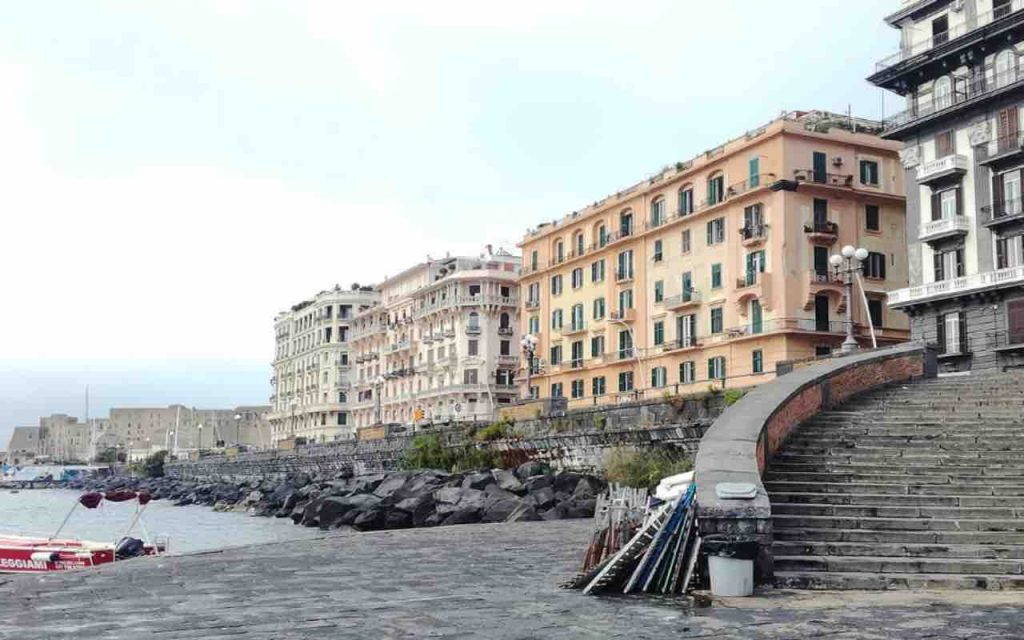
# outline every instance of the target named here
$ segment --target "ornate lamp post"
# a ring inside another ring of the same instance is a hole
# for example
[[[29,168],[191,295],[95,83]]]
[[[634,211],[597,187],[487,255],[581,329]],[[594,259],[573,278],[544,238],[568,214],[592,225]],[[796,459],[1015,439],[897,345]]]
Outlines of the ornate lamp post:
[[[385,377],[382,375],[378,375],[374,382],[375,415],[375,424],[382,424],[382,413],[381,390],[386,381]]]
[[[846,298],[846,338],[842,344],[841,353],[850,353],[858,348],[858,343],[854,337],[853,314],[853,281],[863,268],[863,261],[867,259],[869,252],[863,248],[856,248],[851,245],[842,246],[841,254],[833,254],[829,260],[837,277],[842,279],[844,285]]]
[[[532,398],[532,389],[531,384],[534,365],[535,354],[538,340],[533,334],[525,334],[521,340],[521,346],[526,359],[526,399]]]
[[[240,423],[242,418],[241,414],[237,413],[234,416],[234,420],[236,428],[236,432],[235,443],[236,445],[240,444]]]

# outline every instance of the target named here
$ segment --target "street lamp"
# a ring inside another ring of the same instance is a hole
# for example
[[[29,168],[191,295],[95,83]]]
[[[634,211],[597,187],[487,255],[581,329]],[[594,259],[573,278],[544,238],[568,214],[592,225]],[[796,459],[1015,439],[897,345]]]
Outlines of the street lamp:
[[[235,445],[238,445],[240,442],[240,422],[243,416],[239,413],[234,414],[234,419],[236,428],[236,432]]]
[[[856,248],[851,245],[844,245],[841,250],[841,254],[833,254],[829,260],[837,277],[841,278],[844,285],[846,298],[846,338],[842,344],[841,353],[850,353],[858,348],[858,343],[854,337],[853,314],[853,283],[856,276],[863,268],[863,261],[867,259],[869,252],[863,248]]]
[[[201,423],[197,425],[198,437],[198,448],[201,452],[203,444],[203,439],[202,435],[203,431],[203,426]]]
[[[533,364],[538,341],[537,337],[532,334],[525,334],[521,340],[521,346],[526,358],[526,398],[532,398],[531,386],[531,382],[534,366]]]
[[[375,416],[375,424],[379,425],[382,424],[381,390],[386,381],[385,377],[382,375],[378,375],[374,381]]]

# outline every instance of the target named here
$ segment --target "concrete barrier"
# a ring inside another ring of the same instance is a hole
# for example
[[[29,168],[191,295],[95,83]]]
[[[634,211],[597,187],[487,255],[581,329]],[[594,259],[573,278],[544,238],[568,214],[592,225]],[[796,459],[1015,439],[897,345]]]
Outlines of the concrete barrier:
[[[938,374],[935,348],[920,344],[910,343],[894,347],[840,356],[798,368],[783,367],[790,372],[756,388],[722,413],[703,436],[695,462],[698,486],[697,495],[701,535],[732,534],[754,537],[759,544],[755,578],[759,584],[770,582],[773,574],[771,506],[761,478],[769,461],[797,426],[820,412],[841,404],[853,396],[884,385]],[[720,499],[714,489],[721,482],[754,484],[758,493],[753,500]]]

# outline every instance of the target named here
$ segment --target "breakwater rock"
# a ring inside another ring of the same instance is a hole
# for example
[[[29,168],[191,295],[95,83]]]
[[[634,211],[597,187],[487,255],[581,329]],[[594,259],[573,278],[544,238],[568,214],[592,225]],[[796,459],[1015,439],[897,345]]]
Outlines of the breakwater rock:
[[[595,476],[566,471],[553,472],[543,464],[529,461],[513,471],[498,469],[453,474],[436,470],[397,471],[348,477],[320,478],[304,473],[290,474],[282,480],[253,481],[242,483],[202,483],[171,478],[132,479],[121,476],[88,478],[73,484],[74,488],[105,491],[122,488],[148,491],[153,498],[173,501],[177,505],[200,504],[223,510],[244,511],[267,517],[289,518],[298,525],[326,529],[348,526],[363,531],[470,523],[584,518],[593,517],[597,496],[605,490],[605,481]]]

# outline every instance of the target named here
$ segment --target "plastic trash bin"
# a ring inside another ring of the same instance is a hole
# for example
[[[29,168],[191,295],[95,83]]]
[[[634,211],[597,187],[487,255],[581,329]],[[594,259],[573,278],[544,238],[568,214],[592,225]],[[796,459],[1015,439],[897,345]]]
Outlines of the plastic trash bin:
[[[754,560],[756,556],[758,545],[756,541],[750,538],[735,536],[709,536],[702,541],[702,548],[707,555],[711,590],[712,594],[718,596],[749,596],[753,594],[754,578]]]

